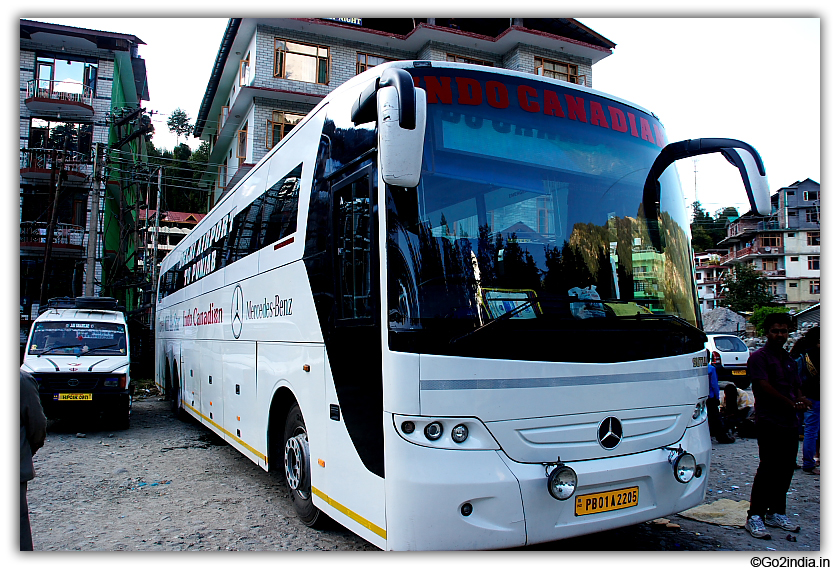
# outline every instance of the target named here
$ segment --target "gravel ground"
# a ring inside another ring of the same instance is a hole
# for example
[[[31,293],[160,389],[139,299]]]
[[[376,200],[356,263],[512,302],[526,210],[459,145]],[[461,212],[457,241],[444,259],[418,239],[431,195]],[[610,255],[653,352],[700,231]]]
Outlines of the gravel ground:
[[[50,422],[46,444],[35,456],[37,478],[29,484],[30,517],[36,551],[231,551],[324,550],[355,551],[378,549],[338,525],[325,531],[312,531],[297,520],[282,482],[258,467],[196,422],[175,420],[158,395],[135,399],[130,430],[109,432],[99,425],[67,420]],[[755,540],[742,528],[723,527],[673,515],[668,524],[658,521],[523,549],[591,552],[624,551],[726,550],[733,551],[816,551],[820,549],[820,478],[797,470],[788,499],[788,515],[803,527],[795,542],[786,540],[787,532],[770,528],[773,540]],[[758,460],[757,445],[754,439],[739,439],[732,445],[715,444],[706,503],[722,498],[747,501]]]

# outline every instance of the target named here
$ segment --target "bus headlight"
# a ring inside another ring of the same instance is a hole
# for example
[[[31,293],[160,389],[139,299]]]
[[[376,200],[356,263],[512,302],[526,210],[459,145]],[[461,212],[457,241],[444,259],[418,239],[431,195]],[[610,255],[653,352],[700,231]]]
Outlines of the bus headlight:
[[[576,472],[567,465],[559,464],[548,474],[548,490],[551,496],[556,499],[562,501],[566,500],[574,494],[578,482]]]
[[[681,448],[676,449],[672,449],[668,459],[673,468],[673,472],[676,479],[679,483],[687,484],[691,479],[695,477],[697,470],[696,460],[694,456]]]
[[[462,424],[457,424],[452,430],[451,436],[453,441],[457,443],[463,443],[467,439],[469,435],[469,431],[466,425]]]
[[[424,433],[427,439],[434,441],[439,439],[443,433],[443,428],[440,422],[435,421],[435,422],[428,423],[424,429]]]
[[[425,447],[465,451],[492,450],[500,449],[498,443],[481,420],[476,418],[462,417],[451,418],[441,417],[408,416],[394,414],[393,419],[395,431],[401,438],[411,443]]]

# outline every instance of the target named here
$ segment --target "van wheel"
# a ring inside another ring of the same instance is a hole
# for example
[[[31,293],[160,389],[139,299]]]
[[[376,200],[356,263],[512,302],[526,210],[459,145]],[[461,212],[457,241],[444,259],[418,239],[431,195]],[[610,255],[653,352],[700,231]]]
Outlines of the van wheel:
[[[284,473],[286,482],[289,487],[291,499],[298,518],[308,527],[317,528],[323,528],[328,518],[312,503],[311,476],[308,437],[299,405],[295,404],[290,410],[285,423],[282,452]]]
[[[132,399],[132,396],[129,392],[127,403],[119,406],[119,407],[108,415],[107,418],[108,423],[116,430],[127,430],[130,426],[130,419]]]

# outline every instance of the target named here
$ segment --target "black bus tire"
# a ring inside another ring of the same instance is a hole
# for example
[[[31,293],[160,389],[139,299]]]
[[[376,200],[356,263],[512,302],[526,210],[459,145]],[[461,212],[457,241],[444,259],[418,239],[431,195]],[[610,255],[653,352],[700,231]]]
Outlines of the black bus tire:
[[[311,470],[308,455],[308,437],[299,404],[294,404],[287,415],[282,440],[282,461],[281,466],[294,508],[298,517],[302,523],[311,528],[324,528],[328,519],[313,503],[311,485]]]

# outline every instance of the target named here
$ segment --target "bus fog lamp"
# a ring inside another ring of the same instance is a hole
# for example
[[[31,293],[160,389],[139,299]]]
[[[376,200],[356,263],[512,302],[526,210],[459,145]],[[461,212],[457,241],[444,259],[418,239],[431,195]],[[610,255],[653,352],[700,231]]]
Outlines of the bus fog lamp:
[[[697,475],[697,466],[695,457],[691,454],[681,449],[671,450],[668,462],[672,464],[674,475],[677,481],[681,483],[686,484]]]
[[[458,424],[453,429],[451,435],[453,440],[457,443],[463,443],[468,437],[469,431],[466,425],[462,424]]]
[[[550,473],[548,477],[548,490],[551,496],[556,499],[562,501],[566,500],[574,494],[578,482],[576,472],[571,468],[564,465],[557,465]]]
[[[412,434],[415,430],[415,426],[414,422],[410,421],[405,421],[401,423],[401,428],[404,434]]]
[[[435,421],[428,424],[424,429],[424,433],[427,439],[434,441],[438,439],[442,436],[443,432],[443,425],[439,422]]]

